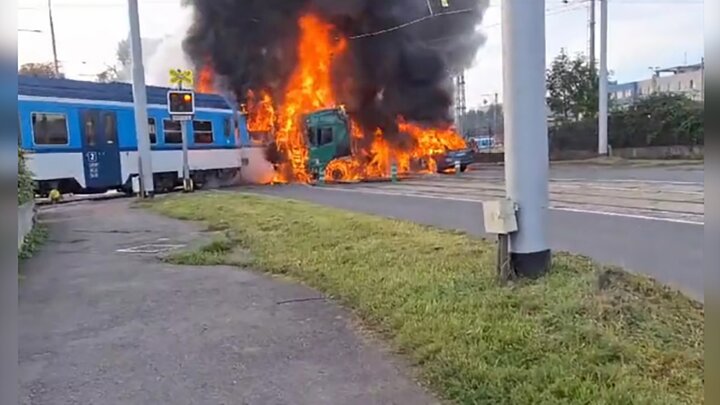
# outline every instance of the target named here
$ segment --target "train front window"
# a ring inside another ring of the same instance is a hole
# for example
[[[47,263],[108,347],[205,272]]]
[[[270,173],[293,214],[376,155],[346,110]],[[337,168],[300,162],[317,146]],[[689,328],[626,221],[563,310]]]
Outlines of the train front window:
[[[163,129],[165,141],[166,144],[182,144],[182,132],[181,123],[178,121],[169,120],[165,119],[167,120],[163,120]]]
[[[69,142],[67,119],[65,114],[55,113],[32,113],[31,117],[33,133],[33,140],[36,145],[67,145]]]
[[[193,136],[195,144],[211,144],[213,141],[213,130],[211,121],[193,121]]]

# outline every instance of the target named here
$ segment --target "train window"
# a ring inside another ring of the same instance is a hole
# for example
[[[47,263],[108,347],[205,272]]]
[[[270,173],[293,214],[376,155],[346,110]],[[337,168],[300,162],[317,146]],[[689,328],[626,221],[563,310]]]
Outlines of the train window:
[[[105,142],[108,144],[113,144],[117,143],[117,128],[116,121],[114,113],[105,113],[104,118],[104,124]]]
[[[157,132],[156,123],[154,118],[148,118],[148,131],[151,145],[152,144],[156,144],[157,142]]]
[[[163,128],[165,139],[165,144],[182,144],[182,132],[181,123],[178,121],[169,120],[165,119],[163,122]]]
[[[97,137],[97,129],[96,116],[93,112],[87,111],[83,113],[83,120],[84,130],[85,144],[88,146],[95,146]]]
[[[37,145],[68,145],[69,139],[66,115],[58,113],[32,113],[31,117],[34,143]]]
[[[209,144],[213,142],[213,130],[211,121],[193,121],[193,126],[194,144]]]
[[[224,121],[224,136],[229,139],[232,135],[232,130],[233,122],[232,118],[226,118]]]

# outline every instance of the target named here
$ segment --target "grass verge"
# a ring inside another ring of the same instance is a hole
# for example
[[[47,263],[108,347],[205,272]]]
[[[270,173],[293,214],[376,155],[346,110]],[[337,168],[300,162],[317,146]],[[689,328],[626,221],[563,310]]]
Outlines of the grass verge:
[[[31,257],[37,251],[47,238],[48,232],[46,226],[40,223],[36,223],[33,227],[31,231],[25,236],[24,241],[22,247],[18,253],[18,259],[27,259]]]
[[[414,361],[423,380],[444,398],[465,404],[703,404],[704,362],[704,307],[652,281],[614,269],[601,268],[586,258],[556,252],[551,273],[539,281],[522,281],[502,288],[494,280],[494,244],[457,233],[294,201],[232,193],[209,193],[168,197],[149,205],[150,209],[176,218],[205,221],[209,226],[227,230],[224,241],[183,259],[184,263],[222,264],[236,246],[251,252],[250,267],[283,274],[321,290],[352,309],[372,328],[384,334],[395,349]]]

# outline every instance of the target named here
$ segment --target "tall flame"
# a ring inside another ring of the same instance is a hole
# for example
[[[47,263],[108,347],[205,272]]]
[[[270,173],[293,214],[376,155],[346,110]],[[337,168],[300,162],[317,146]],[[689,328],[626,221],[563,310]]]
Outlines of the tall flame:
[[[200,71],[198,75],[197,84],[196,89],[198,93],[202,93],[207,94],[214,93],[214,74],[212,69],[210,65],[206,64]]]
[[[287,160],[278,169],[275,182],[299,181],[306,182],[310,180],[307,168],[308,151],[301,124],[302,116],[315,110],[337,106],[331,79],[331,66],[333,57],[346,49],[348,43],[342,38],[337,41],[331,39],[332,26],[324,22],[314,15],[309,14],[300,18],[299,23],[301,32],[298,47],[298,63],[285,90],[283,103],[278,112],[275,139],[278,150]]]

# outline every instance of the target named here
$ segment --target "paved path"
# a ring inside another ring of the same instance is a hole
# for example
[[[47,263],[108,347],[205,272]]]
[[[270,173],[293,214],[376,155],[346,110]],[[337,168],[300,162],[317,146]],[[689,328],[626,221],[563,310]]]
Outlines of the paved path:
[[[42,209],[41,220],[51,225],[50,240],[38,255],[21,265],[25,278],[19,285],[19,359],[21,404],[172,404],[427,404],[436,403],[378,343],[354,333],[351,315],[319,297],[314,290],[251,272],[225,267],[185,267],[163,264],[152,251],[189,246],[207,237],[191,224],[165,219],[128,207],[128,201],[75,203]]]
[[[570,177],[571,173],[554,171],[551,186],[551,202],[549,238],[552,249],[584,254],[602,263],[617,265],[648,275],[679,289],[695,299],[703,300],[704,194],[702,184],[689,179],[681,180],[658,180],[660,172],[655,172],[654,179],[627,175],[610,178],[600,178],[580,176]],[[327,186],[323,187],[295,186],[250,188],[255,192],[302,199],[341,208],[388,216],[451,229],[458,229],[479,235],[484,234],[482,219],[482,201],[504,197],[501,168],[468,173],[458,178],[452,175],[425,176],[402,182]]]

